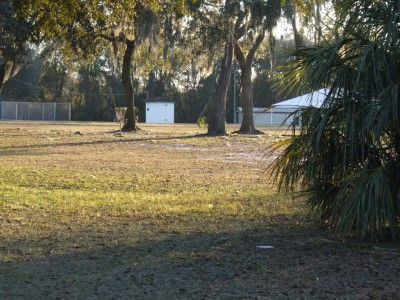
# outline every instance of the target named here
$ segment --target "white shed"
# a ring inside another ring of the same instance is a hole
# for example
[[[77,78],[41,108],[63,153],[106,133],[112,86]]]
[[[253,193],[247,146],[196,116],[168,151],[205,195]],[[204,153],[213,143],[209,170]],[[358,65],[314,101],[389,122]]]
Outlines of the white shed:
[[[320,90],[284,101],[273,104],[270,108],[254,108],[253,113],[254,121],[255,125],[290,125],[293,121],[294,116],[293,113],[300,110],[301,108],[310,107],[310,106],[319,108],[322,104],[326,97],[330,89],[320,89]],[[241,106],[238,109],[239,119],[239,123],[241,123],[243,118],[243,114]]]
[[[154,98],[151,98],[146,101],[146,123],[174,123],[174,102],[170,100],[165,97],[158,97]]]

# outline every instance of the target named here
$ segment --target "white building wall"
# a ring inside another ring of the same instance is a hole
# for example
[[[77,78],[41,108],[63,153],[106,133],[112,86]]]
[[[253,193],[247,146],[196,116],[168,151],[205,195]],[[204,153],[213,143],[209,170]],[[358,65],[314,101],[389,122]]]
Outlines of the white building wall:
[[[285,108],[276,109],[272,108],[268,109],[258,108],[254,108],[253,116],[255,125],[278,125],[276,126],[285,125],[290,125],[293,121],[293,114],[291,117],[290,114],[294,112],[298,108],[291,108],[283,109]],[[241,123],[243,119],[243,112],[241,108],[239,108],[239,114],[238,123]]]
[[[172,102],[147,102],[146,105],[146,123],[174,123],[174,103]]]

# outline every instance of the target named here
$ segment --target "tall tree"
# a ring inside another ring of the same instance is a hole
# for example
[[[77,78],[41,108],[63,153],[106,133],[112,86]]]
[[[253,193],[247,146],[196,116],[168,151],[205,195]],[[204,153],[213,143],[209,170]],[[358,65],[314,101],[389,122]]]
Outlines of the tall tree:
[[[280,16],[281,8],[281,1],[277,0],[257,1],[244,1],[241,6],[240,15],[236,23],[235,28],[234,53],[241,71],[241,76],[242,92],[241,99],[243,111],[243,119],[238,133],[251,134],[261,133],[255,127],[254,123],[253,110],[252,79],[252,70],[254,58],[258,49],[265,37],[266,31],[271,31]],[[245,52],[246,46],[249,48],[246,56]]]
[[[341,9],[338,24],[342,37],[338,40],[323,46],[305,48],[293,53],[295,59],[289,66],[284,84],[292,85],[302,79],[307,79],[312,88],[329,87],[330,91],[322,107],[303,113],[303,120],[300,134],[289,140],[287,148],[279,156],[274,165],[274,169],[279,179],[279,186],[286,190],[296,190],[307,199],[310,208],[318,212],[322,222],[335,227],[339,233],[356,235],[360,238],[370,237],[374,239],[399,237],[400,201],[400,85],[399,77],[400,69],[400,7],[398,0],[382,1],[365,0],[361,1],[341,0],[336,6]]]
[[[285,16],[291,25],[294,37],[295,49],[300,49],[303,45],[304,47],[304,38],[300,30],[299,21],[298,23],[301,7],[301,2],[303,1],[293,0],[286,0],[285,3],[284,9],[283,11]]]
[[[24,59],[29,62],[22,65],[20,71],[10,80],[3,86],[2,93],[2,98],[12,101],[28,101],[32,99],[39,99],[40,92],[40,88],[38,85],[38,78],[40,78],[41,71],[42,67],[42,60],[36,50],[27,48],[25,56],[24,54]]]
[[[16,17],[14,8],[11,1],[0,1],[0,94],[4,84],[12,77],[16,75],[24,63],[26,51],[26,46],[29,41],[32,40],[31,29],[32,24],[22,19]]]
[[[118,61],[120,49],[123,53],[122,58],[121,78],[125,94],[125,104],[127,108],[123,130],[128,131],[137,130],[134,106],[132,78],[132,60],[135,50],[141,45],[148,44],[157,40],[156,37],[159,32],[159,17],[164,11],[172,8],[181,12],[186,5],[185,0],[175,0],[168,2],[153,0],[129,0],[125,1],[99,0],[92,1],[89,6],[85,0],[68,0],[57,2],[49,0],[14,1],[20,16],[32,20],[41,26],[37,28],[37,35],[52,39],[60,39],[67,42],[73,48],[84,57],[88,58],[91,54],[99,52],[104,45],[99,40],[107,41],[114,51],[116,61]]]
[[[223,58],[221,61],[221,68],[218,79],[215,93],[214,93],[212,105],[213,105],[212,112],[210,116],[208,127],[208,135],[226,135],[226,130],[225,126],[226,120],[226,100],[231,72],[232,68],[233,48],[233,34],[227,34],[226,41]]]
[[[79,91],[80,101],[74,104],[74,106],[78,112],[82,114],[81,119],[85,120],[108,121],[115,119],[115,113],[113,109],[117,106],[118,96],[117,94],[121,93],[120,87],[121,83],[115,80],[116,76],[108,71],[112,65],[111,58],[105,53],[100,55],[93,63],[86,65],[82,65],[79,70]]]
[[[336,0],[287,0],[284,5],[283,14],[291,26],[293,34],[295,49],[299,49],[310,44],[318,45],[328,38],[324,36],[330,36],[330,25],[335,19],[335,14],[334,9]]]
[[[208,127],[208,135],[226,135],[226,130],[225,126],[226,120],[226,99],[231,75],[233,55],[233,45],[234,41],[233,34],[233,19],[230,17],[221,19],[224,21],[223,28],[225,28],[225,40],[224,53],[222,59],[216,89],[213,97],[211,113],[210,112]],[[224,6],[221,10],[221,15],[232,15],[233,9],[231,0],[226,0]]]

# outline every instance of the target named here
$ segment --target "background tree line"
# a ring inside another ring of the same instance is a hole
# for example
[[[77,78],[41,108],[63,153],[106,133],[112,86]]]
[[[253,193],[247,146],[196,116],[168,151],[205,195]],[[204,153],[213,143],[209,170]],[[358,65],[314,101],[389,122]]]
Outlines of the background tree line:
[[[321,1],[306,1],[307,5],[292,1],[199,1],[184,0],[162,1],[115,1],[98,0],[88,4],[84,1],[70,0],[59,3],[45,0],[23,1],[8,0],[1,3],[0,94],[3,100],[25,101],[72,102],[72,118],[76,120],[114,120],[114,106],[128,106],[127,130],[136,129],[133,106],[138,107],[139,121],[144,119],[144,108],[147,97],[164,96],[176,101],[176,122],[195,122],[204,110],[212,126],[217,126],[209,134],[225,134],[224,123],[234,121],[234,87],[236,96],[236,105],[249,112],[252,105],[264,107],[291,95],[277,95],[268,79],[277,72],[275,67],[287,59],[282,57],[282,47],[299,47],[299,34],[302,42],[313,43],[312,27],[318,18],[309,13],[322,5]],[[218,83],[226,58],[223,53],[228,36],[231,42],[228,73],[222,83]],[[274,33],[277,21],[290,20],[286,25],[287,32]],[[218,125],[214,122],[213,111],[220,115]],[[220,103],[219,108],[215,106],[218,96]],[[253,123],[250,130],[255,131]]]
[[[137,130],[135,104],[138,108],[139,118],[143,118],[143,106],[146,98],[163,95],[177,101],[177,121],[194,123],[204,110],[208,120],[208,135],[226,135],[225,123],[232,120],[233,110],[232,100],[234,92],[243,111],[243,119],[238,133],[257,134],[253,118],[253,106],[269,106],[279,98],[272,86],[279,86],[285,93],[280,99],[324,87],[330,91],[321,108],[306,110],[299,134],[281,143],[285,148],[279,155],[272,168],[281,189],[297,193],[306,200],[310,208],[318,213],[322,223],[337,229],[339,233],[352,235],[361,238],[370,237],[378,240],[398,237],[400,220],[400,116],[399,69],[400,5],[398,0],[375,1],[331,0],[224,0],[120,0],[93,0],[90,5],[81,0],[8,0],[0,2],[0,90],[2,98],[73,102],[74,119],[109,120],[113,118],[113,106],[127,106],[123,131]],[[278,34],[276,30],[278,23],[285,29]]]

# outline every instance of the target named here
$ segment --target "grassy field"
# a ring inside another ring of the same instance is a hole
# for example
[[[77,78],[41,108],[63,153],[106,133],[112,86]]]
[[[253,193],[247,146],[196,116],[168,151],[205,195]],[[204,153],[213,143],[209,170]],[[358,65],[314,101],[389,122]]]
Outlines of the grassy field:
[[[301,201],[277,194],[266,173],[266,169],[272,158],[265,155],[267,146],[286,137],[284,132],[275,128],[261,128],[266,134],[258,136],[203,137],[204,130],[192,125],[141,125],[142,131],[118,135],[119,124],[113,123],[80,123],[10,122],[2,121],[0,127],[0,299],[330,299],[342,298],[361,299],[398,299],[400,256],[399,245],[378,245],[339,238],[316,224],[313,217],[307,214]],[[236,126],[228,126],[229,131],[236,130]]]

